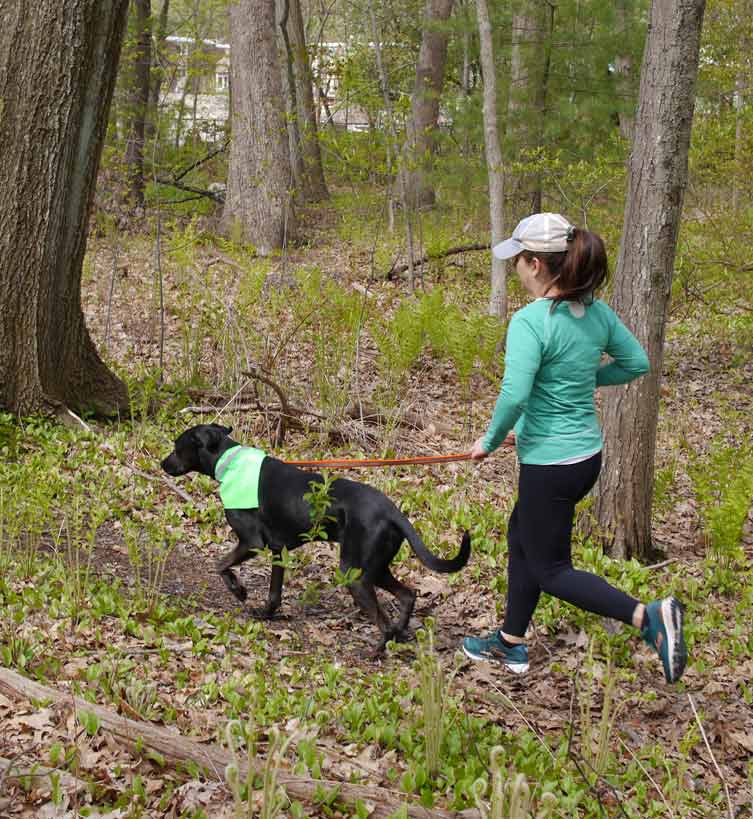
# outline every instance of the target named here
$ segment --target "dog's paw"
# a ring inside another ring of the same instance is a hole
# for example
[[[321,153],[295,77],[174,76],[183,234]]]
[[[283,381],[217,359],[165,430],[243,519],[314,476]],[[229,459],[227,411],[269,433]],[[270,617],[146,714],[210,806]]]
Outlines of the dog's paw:
[[[377,645],[370,649],[365,652],[365,660],[378,660],[383,658],[386,652],[386,642],[382,639]]]
[[[231,588],[231,591],[236,598],[241,602],[245,602],[247,598],[248,593],[245,587],[237,584],[234,588]]]
[[[263,620],[271,620],[274,616],[276,609],[265,606],[263,607],[252,607],[251,612],[252,616],[256,619]]]

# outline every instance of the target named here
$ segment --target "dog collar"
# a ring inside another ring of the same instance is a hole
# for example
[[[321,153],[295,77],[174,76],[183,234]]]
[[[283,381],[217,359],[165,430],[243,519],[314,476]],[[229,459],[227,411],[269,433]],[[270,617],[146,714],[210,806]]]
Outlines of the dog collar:
[[[240,454],[242,447],[240,444],[236,444],[236,445],[227,450],[221,455],[216,464],[214,470],[214,475],[216,480],[221,481],[223,475],[232,461]]]

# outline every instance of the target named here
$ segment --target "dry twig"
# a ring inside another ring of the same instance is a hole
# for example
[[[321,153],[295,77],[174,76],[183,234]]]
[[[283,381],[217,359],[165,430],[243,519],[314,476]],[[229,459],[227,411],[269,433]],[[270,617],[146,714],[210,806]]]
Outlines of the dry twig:
[[[728,805],[729,815],[730,819],[734,819],[735,815],[727,783],[717,762],[712,750],[693,700],[691,695],[688,691],[687,696],[692,710],[706,747],[724,789]]]

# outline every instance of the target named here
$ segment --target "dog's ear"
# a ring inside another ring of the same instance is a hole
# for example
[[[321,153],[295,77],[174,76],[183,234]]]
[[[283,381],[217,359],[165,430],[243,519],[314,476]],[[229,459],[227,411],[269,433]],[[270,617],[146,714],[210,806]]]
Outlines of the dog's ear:
[[[221,440],[226,435],[225,428],[215,424],[198,426],[194,430],[194,437],[198,446],[209,452],[213,453],[218,451]]]

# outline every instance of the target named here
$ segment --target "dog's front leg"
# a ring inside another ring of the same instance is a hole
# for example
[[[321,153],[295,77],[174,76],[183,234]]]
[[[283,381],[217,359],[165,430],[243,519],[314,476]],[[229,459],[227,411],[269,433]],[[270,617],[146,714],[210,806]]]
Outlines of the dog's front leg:
[[[279,607],[281,602],[282,589],[284,576],[284,567],[275,562],[277,558],[276,554],[273,559],[269,593],[267,602],[264,607],[252,609],[252,614],[259,619],[271,619]]]
[[[237,546],[220,560],[217,565],[217,570],[229,591],[240,601],[243,602],[247,599],[247,591],[238,578],[232,567],[237,565],[252,557],[256,554],[256,549],[247,543],[243,542],[239,542]]]

